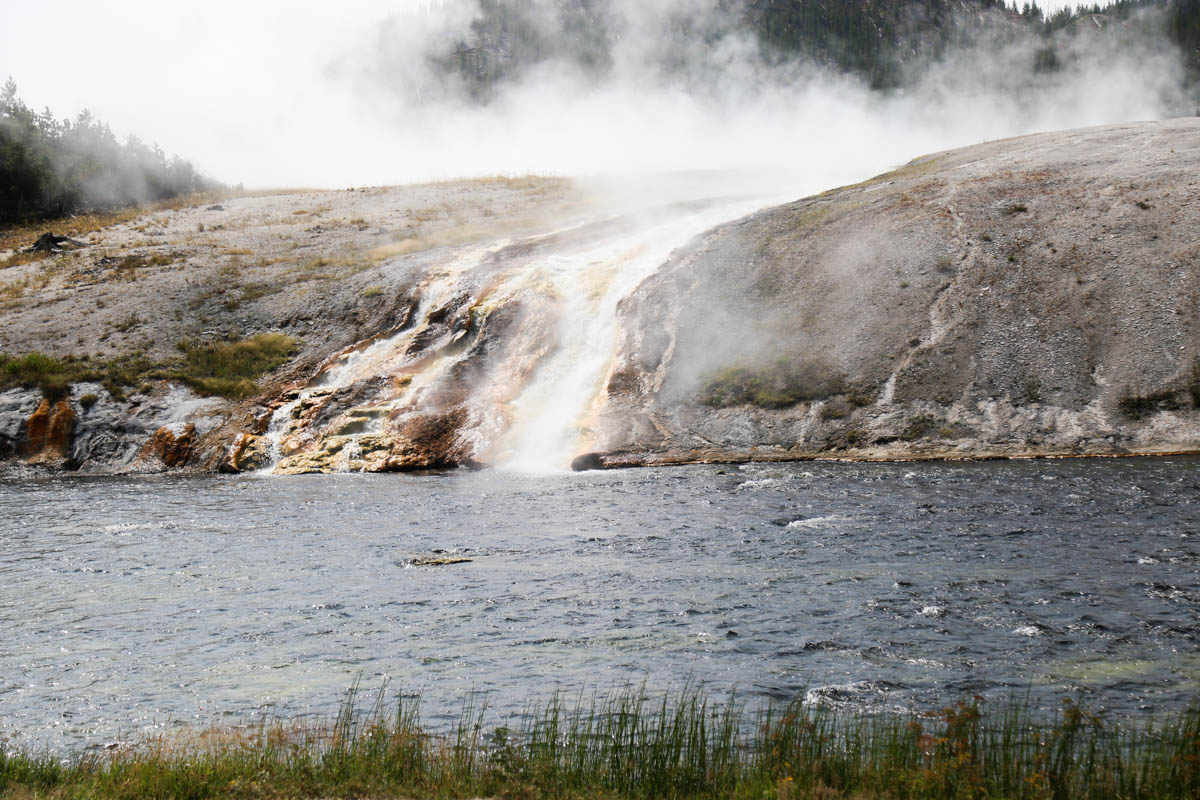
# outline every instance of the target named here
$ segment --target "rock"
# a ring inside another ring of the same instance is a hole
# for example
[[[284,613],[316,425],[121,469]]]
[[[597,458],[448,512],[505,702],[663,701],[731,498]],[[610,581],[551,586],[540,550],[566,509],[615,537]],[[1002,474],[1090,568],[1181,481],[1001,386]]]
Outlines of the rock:
[[[270,464],[271,458],[271,446],[266,437],[243,433],[236,439],[222,459],[218,468],[220,472],[229,473],[252,471],[264,468]]]
[[[41,392],[20,388],[15,388],[0,393],[0,458],[10,458],[20,454],[27,422],[29,418],[39,406],[42,401]]]
[[[593,452],[582,454],[574,458],[570,465],[571,469],[575,471],[583,471],[605,469],[605,464],[603,454]]]
[[[87,247],[87,243],[64,236],[55,235],[51,231],[40,236],[36,242],[28,248],[27,252],[36,252],[55,253],[70,249],[75,249]]]
[[[67,461],[71,450],[71,445],[76,423],[76,414],[68,399],[61,399],[54,402],[44,398],[26,422],[24,437],[20,447],[20,453],[30,463],[54,464]]]
[[[195,425],[189,423],[180,430],[175,430],[167,426],[159,427],[141,449],[135,459],[135,464],[159,464],[168,470],[186,465],[193,454],[197,443],[197,434]]]
[[[193,453],[189,457],[189,467],[198,463],[202,437],[222,425],[223,417],[211,413],[217,402],[210,398],[199,398],[185,388],[174,386],[159,387],[151,396],[137,396],[118,402],[98,383],[77,383],[72,389],[72,400],[79,406],[83,397],[92,395],[91,405],[77,420],[71,460],[82,472],[101,473],[142,472],[172,468],[153,452],[158,447],[154,443],[160,429],[165,428],[177,437],[185,433],[189,424],[195,429]],[[178,467],[177,457],[167,458]],[[139,457],[149,447],[145,457]]]

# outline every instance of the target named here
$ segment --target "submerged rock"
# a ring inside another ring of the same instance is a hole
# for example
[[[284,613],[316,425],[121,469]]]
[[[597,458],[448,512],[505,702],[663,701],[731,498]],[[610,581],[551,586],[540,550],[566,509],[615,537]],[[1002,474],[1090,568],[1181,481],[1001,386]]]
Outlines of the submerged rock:
[[[453,556],[434,556],[432,557],[419,557],[411,559],[408,563],[412,566],[442,566],[472,562],[473,558]]]

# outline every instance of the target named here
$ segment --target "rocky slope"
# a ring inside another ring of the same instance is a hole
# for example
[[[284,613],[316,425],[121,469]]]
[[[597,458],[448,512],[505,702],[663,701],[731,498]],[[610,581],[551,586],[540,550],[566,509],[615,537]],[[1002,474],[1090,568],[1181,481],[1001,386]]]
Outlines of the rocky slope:
[[[16,387],[0,392],[0,453],[11,469],[68,468],[100,473],[171,469],[308,471],[421,469],[480,464],[591,467],[740,459],[970,457],[1200,451],[1200,333],[1197,329],[1200,121],[1187,119],[1030,136],[929,156],[867,182],[750,214],[770,193],[700,176],[613,183],[528,179],[260,196],[158,213],[93,234],[86,248],[0,269],[0,351],[123,365],[126,387],[91,376],[61,391]],[[209,396],[177,366],[188,345],[239,340],[265,333],[287,334],[296,354],[240,400]]]
[[[738,458],[801,458],[828,455],[856,458],[971,457],[1193,451],[1200,447],[1200,263],[1196,230],[1200,219],[1200,120],[1187,119],[1030,136],[924,157],[891,174],[757,214],[706,233],[621,304],[623,337],[594,454],[580,460],[580,466]]]

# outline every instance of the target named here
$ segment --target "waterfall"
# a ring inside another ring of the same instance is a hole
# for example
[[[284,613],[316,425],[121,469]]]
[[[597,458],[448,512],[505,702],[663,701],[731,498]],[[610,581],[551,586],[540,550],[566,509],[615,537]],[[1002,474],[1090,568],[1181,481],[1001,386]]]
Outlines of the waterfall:
[[[478,462],[513,470],[539,472],[565,470],[588,437],[590,420],[601,404],[618,337],[618,303],[667,261],[674,250],[716,225],[752,212],[776,198],[741,194],[681,202],[635,196],[627,193],[544,233],[449,251],[447,260],[428,270],[412,293],[419,299],[407,325],[392,335],[365,341],[333,357],[310,384],[276,410],[267,428],[272,471],[285,472],[401,469]]]

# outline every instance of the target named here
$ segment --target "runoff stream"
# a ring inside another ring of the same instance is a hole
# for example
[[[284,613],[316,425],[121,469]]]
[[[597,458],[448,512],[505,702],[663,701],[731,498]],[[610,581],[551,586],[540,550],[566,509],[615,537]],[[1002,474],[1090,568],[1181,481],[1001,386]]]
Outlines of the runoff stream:
[[[497,470],[428,475],[83,478],[0,481],[0,741],[6,749],[69,751],[133,741],[184,726],[249,724],[264,717],[333,716],[351,684],[420,696],[424,721],[449,724],[471,692],[485,692],[494,716],[504,719],[558,689],[570,694],[642,685],[655,692],[698,682],[716,696],[735,690],[751,703],[807,698],[856,710],[925,709],[976,694],[1001,701],[1014,697],[1046,709],[1068,696],[1122,718],[1180,710],[1200,687],[1200,459],[1174,458],[953,464],[801,464],[690,467],[532,476]],[[470,558],[441,566],[420,565],[427,558]]]

